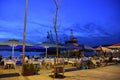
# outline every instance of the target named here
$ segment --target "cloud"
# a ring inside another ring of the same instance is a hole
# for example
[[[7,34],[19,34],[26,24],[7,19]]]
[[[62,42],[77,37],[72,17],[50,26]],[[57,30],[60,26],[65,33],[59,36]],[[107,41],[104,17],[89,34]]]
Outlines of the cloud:
[[[9,30],[9,31],[14,30],[22,30],[23,29],[22,25],[23,27],[23,23],[19,22],[15,21],[17,22],[12,21],[0,20],[0,27],[1,25],[0,29]]]
[[[61,29],[59,31],[60,35],[59,33],[59,38],[63,40],[60,41],[69,40],[70,38],[70,34],[71,36],[70,29],[74,30],[73,31],[73,35],[78,38],[79,43],[82,44],[80,43],[84,44],[93,45],[99,44],[97,45],[104,44],[108,44],[116,42],[119,42],[120,38],[119,34],[120,32],[120,31],[117,32],[114,28],[112,33],[104,27],[104,24],[103,26],[95,24],[96,23],[88,23],[84,25],[76,24],[74,24],[70,27],[61,27]]]
[[[61,32],[67,35],[71,35],[70,29],[71,30],[72,28],[74,36],[83,37],[106,37],[111,36],[111,33],[107,32],[104,28],[104,27],[97,25],[93,23],[88,23],[82,26],[79,24],[74,24],[70,27],[64,27],[59,30]]]
[[[28,21],[27,23],[34,24],[45,28],[52,27],[49,25],[41,24],[40,22],[32,21]]]
[[[21,37],[13,33],[6,32],[2,32],[1,30],[0,34],[0,38],[12,38],[20,39]],[[12,36],[13,37],[11,37],[11,36]]]

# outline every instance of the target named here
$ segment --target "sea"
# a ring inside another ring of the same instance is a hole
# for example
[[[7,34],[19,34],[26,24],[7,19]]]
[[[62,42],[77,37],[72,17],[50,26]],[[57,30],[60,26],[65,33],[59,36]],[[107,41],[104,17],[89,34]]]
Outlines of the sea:
[[[25,55],[30,57],[31,58],[34,56],[41,56],[41,54],[45,54],[45,52],[25,52]],[[0,55],[2,55],[2,57],[7,58],[11,56],[12,56],[12,51],[0,51]],[[18,51],[14,51],[14,58],[20,58],[21,56],[22,52]],[[85,52],[84,55],[86,56],[90,56],[96,54],[93,52]]]
[[[7,58],[12,55],[12,51],[0,51],[0,55],[2,55],[2,57]],[[42,52],[25,52],[25,55],[31,57],[32,59],[32,56],[41,56],[39,55],[44,53]],[[22,52],[18,51],[15,51],[14,54],[15,59],[16,58],[20,58],[20,56]]]

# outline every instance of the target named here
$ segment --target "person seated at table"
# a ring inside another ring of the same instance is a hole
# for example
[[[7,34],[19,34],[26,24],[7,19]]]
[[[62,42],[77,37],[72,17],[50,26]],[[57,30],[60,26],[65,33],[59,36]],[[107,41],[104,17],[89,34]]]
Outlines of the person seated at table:
[[[0,55],[0,63],[2,59],[2,55]]]
[[[26,64],[27,62],[28,64],[28,57],[26,55],[24,60]]]
[[[9,55],[8,60],[11,61],[12,59],[11,55],[10,57]]]
[[[1,54],[0,56],[0,65],[4,65],[4,60]]]
[[[2,55],[0,53],[0,62],[2,59]]]
[[[101,67],[99,65],[100,61],[99,56],[96,60],[97,67]]]
[[[99,65],[99,67],[102,67],[103,66],[103,62],[104,61],[100,60]]]
[[[38,61],[38,56],[34,56],[34,60],[37,61]]]
[[[111,56],[109,58],[109,62],[112,62],[113,57],[112,53]]]
[[[97,59],[91,58],[91,60],[90,60],[94,66],[92,67],[96,68],[97,67],[96,60]]]
[[[85,62],[83,58],[81,58],[81,62],[79,64],[79,68],[84,69],[86,68],[86,66]],[[78,68],[78,63],[77,66]]]

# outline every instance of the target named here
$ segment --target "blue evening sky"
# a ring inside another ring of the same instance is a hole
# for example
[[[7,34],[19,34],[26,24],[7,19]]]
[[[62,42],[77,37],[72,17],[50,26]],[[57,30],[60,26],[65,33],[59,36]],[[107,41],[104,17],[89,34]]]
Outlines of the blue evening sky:
[[[58,26],[59,42],[64,42],[64,40],[68,40],[70,37],[70,29],[74,30],[73,31],[73,35],[78,38],[80,44],[87,44],[92,46],[106,44],[112,44],[120,42],[120,0],[60,0],[60,6],[58,20]],[[54,40],[55,38],[55,37],[53,25],[53,19],[55,12],[55,6],[53,0],[28,0],[28,6],[27,27],[27,42],[36,44],[48,40],[46,39],[47,33],[47,32],[51,30],[53,34]],[[17,39],[22,41],[23,37],[24,14],[25,8],[25,0],[0,0],[0,42],[10,39]]]

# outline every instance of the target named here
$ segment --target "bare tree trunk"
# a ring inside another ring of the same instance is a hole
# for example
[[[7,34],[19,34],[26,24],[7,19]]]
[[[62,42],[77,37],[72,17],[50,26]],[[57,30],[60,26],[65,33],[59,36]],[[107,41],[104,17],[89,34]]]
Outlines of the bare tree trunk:
[[[58,64],[58,39],[57,26],[58,13],[59,7],[58,0],[53,0],[55,4],[56,9],[54,21],[54,29],[56,37],[56,57],[57,61],[55,62],[55,66],[57,62]]]
[[[26,0],[25,15],[24,16],[24,26],[23,39],[23,46],[22,53],[23,57],[22,55],[23,61],[24,62],[25,49],[26,41],[26,22],[27,16],[28,4],[28,0]]]

